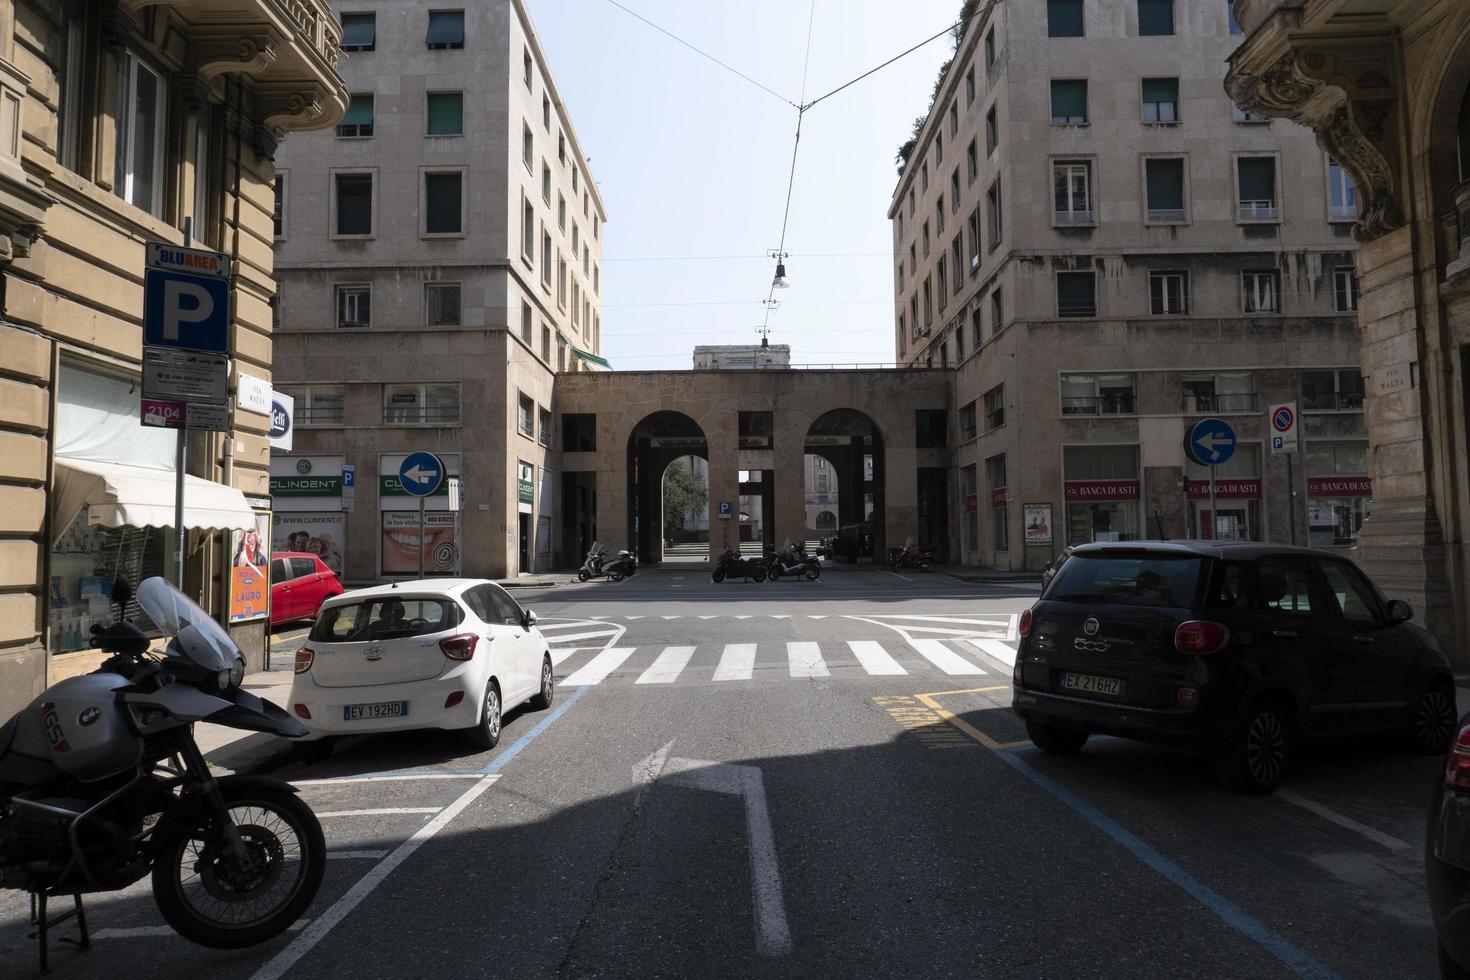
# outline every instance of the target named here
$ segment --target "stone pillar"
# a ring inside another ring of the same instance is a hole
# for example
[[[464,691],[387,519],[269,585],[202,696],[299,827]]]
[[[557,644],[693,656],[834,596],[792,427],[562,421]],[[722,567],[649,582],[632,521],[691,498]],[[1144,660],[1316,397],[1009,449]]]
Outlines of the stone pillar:
[[[775,539],[778,546],[788,538],[794,542],[802,542],[805,530],[805,501],[804,434],[778,432],[774,450],[775,487],[773,495]]]
[[[705,432],[709,456],[709,496],[710,518],[709,558],[712,564],[727,547],[738,552],[740,547],[738,435],[734,412],[730,412],[728,422]],[[729,501],[733,511],[729,518],[723,519],[719,515],[721,501]]]

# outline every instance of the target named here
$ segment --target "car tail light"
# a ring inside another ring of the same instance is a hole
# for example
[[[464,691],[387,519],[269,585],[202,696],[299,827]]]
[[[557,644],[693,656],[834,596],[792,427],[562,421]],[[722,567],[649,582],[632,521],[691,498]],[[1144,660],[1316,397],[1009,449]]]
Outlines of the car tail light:
[[[1018,625],[1018,632],[1020,637],[1024,638],[1029,636],[1031,629],[1033,618],[1032,610],[1028,608],[1021,614]]]
[[[446,658],[456,661],[467,661],[472,660],[479,636],[472,634],[461,634],[441,640],[439,644]]]
[[[1230,641],[1230,631],[1220,624],[1203,621],[1190,621],[1181,624],[1177,627],[1174,638],[1175,649],[1182,653],[1200,654],[1217,652]]]
[[[1446,758],[1444,774],[1444,785],[1451,789],[1470,792],[1470,724],[1460,730],[1452,747]]]
[[[293,710],[298,717],[308,720],[312,717],[309,709],[306,705],[298,704],[293,705]]]
[[[455,707],[463,701],[464,693],[462,690],[457,690],[450,693],[445,699],[444,706],[446,709]]]
[[[304,646],[297,649],[295,653],[293,669],[296,674],[304,673],[310,669],[314,661],[314,651],[309,647]]]
[[[1185,707],[1192,707],[1197,705],[1199,700],[1199,692],[1196,688],[1185,687],[1177,690],[1176,695],[1176,701],[1178,705]]]

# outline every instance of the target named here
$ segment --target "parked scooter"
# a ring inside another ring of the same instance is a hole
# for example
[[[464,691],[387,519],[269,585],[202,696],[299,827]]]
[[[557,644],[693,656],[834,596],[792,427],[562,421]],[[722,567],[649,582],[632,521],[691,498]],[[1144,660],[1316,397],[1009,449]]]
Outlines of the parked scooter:
[[[615,558],[604,566],[605,572],[611,582],[618,582],[631,577],[636,573],[638,565],[636,556],[626,550],[620,550]]]
[[[890,559],[890,568],[895,573],[901,570],[917,568],[925,572],[933,571],[934,561],[932,550],[919,550],[914,547],[912,539],[908,539],[901,550]]]
[[[578,573],[578,581],[586,582],[595,577],[600,577],[606,574],[606,552],[594,541]]]
[[[777,552],[773,551],[766,559],[767,571],[770,581],[776,581],[783,577],[796,577],[814,581],[820,577],[821,571],[820,563],[815,557],[807,555],[801,545],[794,545],[787,539],[784,550]]]
[[[80,948],[90,948],[81,895],[122,890],[151,873],[154,899],[165,921],[182,936],[201,945],[224,949],[249,947],[282,933],[303,913],[316,894],[326,866],[323,833],[317,817],[286,782],[260,775],[214,776],[194,739],[192,725],[199,721],[297,738],[308,729],[279,707],[241,689],[245,660],[224,629],[207,613],[160,577],[146,579],[137,590],[138,605],[169,640],[162,653],[149,652],[150,640],[120,613],[134,593],[124,578],[111,591],[120,615],[113,625],[92,627],[92,645],[111,655],[95,672],[58,681],[0,728],[0,887],[30,892],[42,972],[46,972],[48,929],[75,915],[80,929]],[[74,909],[47,918],[48,898],[71,895]]]
[[[768,571],[763,558],[743,558],[727,547],[716,563],[711,576],[713,582],[720,583],[729,578],[740,577],[746,580],[753,580],[758,583],[765,581]]]

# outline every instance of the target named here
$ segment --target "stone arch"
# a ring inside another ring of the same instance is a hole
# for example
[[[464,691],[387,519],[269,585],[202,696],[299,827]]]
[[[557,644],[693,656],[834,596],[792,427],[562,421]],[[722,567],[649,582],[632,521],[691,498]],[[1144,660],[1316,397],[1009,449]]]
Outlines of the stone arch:
[[[836,478],[838,555],[857,560],[874,560],[884,554],[885,534],[884,478],[886,465],[882,430],[870,414],[860,409],[841,407],[827,409],[808,422],[803,441],[803,452],[826,459]],[[871,457],[871,471],[866,465]]]
[[[664,538],[662,482],[665,471],[674,460],[687,456],[696,456],[710,462],[709,445],[704,428],[692,417],[680,411],[661,409],[646,414],[629,429],[626,446],[627,503],[627,542],[643,563],[656,564],[662,559]]]

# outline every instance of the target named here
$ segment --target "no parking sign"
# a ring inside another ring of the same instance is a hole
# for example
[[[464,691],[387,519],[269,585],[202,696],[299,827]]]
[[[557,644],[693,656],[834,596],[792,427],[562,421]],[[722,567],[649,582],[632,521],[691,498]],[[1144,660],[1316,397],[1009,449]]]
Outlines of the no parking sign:
[[[1294,453],[1298,451],[1297,417],[1297,407],[1295,402],[1272,405],[1267,412],[1270,426],[1271,454]]]

